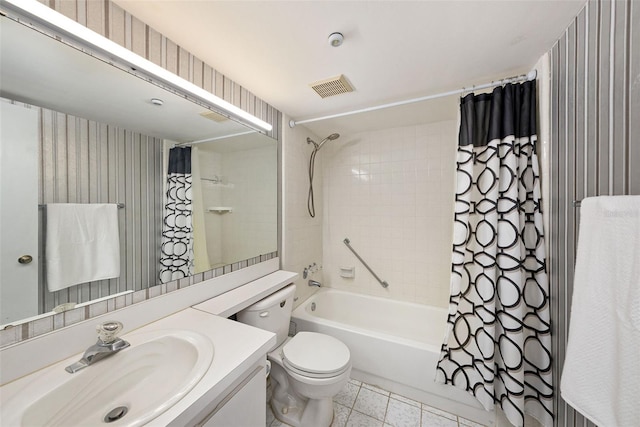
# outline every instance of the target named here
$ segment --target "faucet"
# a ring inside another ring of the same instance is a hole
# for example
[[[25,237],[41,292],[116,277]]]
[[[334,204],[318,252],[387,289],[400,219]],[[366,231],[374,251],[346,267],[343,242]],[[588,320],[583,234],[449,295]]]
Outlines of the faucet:
[[[102,323],[96,326],[96,330],[98,334],[98,338],[97,342],[86,350],[82,358],[78,361],[66,367],[65,370],[70,373],[74,373],[102,359],[112,355],[131,345],[127,342],[116,336],[123,328],[122,323],[115,321]]]
[[[308,286],[312,286],[321,287],[321,283],[315,280],[311,280],[311,278],[308,282]]]

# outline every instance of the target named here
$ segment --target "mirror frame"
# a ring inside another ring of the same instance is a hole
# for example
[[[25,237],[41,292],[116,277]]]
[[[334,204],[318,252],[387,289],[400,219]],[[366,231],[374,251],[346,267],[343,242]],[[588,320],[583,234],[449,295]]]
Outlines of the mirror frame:
[[[60,313],[52,314],[44,314],[36,320],[16,321],[10,326],[0,331],[0,348],[6,347],[110,312],[231,273],[263,263],[277,263],[270,269],[274,271],[281,267],[279,257],[282,246],[281,202],[282,198],[282,174],[281,113],[269,105],[268,115],[271,123],[264,122],[244,110],[238,115],[239,108],[219,98],[213,94],[152,63],[138,55],[34,0],[21,0],[18,6],[14,0],[0,0],[3,14],[7,17],[58,41],[81,51],[88,55],[121,69],[126,72],[185,98],[193,102],[249,127],[277,141],[277,250],[178,280],[140,290],[129,294],[116,297],[106,297],[100,301]],[[127,59],[116,57],[111,53],[107,54],[103,51],[60,28],[56,22],[63,22],[68,25],[81,27],[85,31],[90,31],[92,37],[116,46],[119,51],[126,51]],[[131,58],[142,61],[161,69],[162,77],[143,72],[131,65]],[[26,10],[25,6],[46,9],[46,14],[55,18],[53,23]],[[258,122],[247,121],[247,116],[254,117]],[[255,125],[260,122],[266,123],[269,127]],[[222,293],[213,291],[210,298]],[[219,100],[223,103],[212,103],[213,99]],[[223,110],[221,105],[231,107]],[[236,287],[245,284],[237,283]]]

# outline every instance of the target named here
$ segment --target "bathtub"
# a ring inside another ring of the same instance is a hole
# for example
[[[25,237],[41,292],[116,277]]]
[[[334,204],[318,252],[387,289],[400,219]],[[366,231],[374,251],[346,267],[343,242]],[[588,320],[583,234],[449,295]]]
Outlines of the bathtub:
[[[487,425],[495,425],[495,412],[486,412],[471,395],[458,388],[434,383],[435,371],[445,331],[447,313],[446,309],[417,304],[326,288],[322,288],[293,311],[292,320],[295,331],[310,331],[324,333],[338,338],[349,347],[353,363],[352,378],[382,387],[393,392]]]

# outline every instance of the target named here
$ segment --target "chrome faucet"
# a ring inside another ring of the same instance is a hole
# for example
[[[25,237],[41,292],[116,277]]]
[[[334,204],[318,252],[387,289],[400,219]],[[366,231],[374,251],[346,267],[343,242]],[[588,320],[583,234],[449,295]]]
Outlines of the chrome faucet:
[[[117,337],[118,333],[123,329],[122,323],[115,321],[102,323],[96,326],[98,337],[97,342],[86,350],[82,358],[78,361],[66,367],[65,370],[70,373],[74,373],[98,361],[114,354],[131,345],[127,342]]]
[[[308,282],[308,286],[312,286],[321,287],[321,283],[317,281],[313,280],[310,279]]]

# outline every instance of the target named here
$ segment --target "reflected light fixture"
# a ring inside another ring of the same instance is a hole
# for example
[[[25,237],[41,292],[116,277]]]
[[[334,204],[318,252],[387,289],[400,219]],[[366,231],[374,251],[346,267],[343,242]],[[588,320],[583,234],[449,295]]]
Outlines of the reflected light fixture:
[[[262,120],[186,80],[157,65],[48,7],[35,0],[0,0],[1,6],[18,14],[28,24],[33,20],[58,34],[93,50],[101,54],[106,61],[112,63],[120,63],[151,80],[177,88],[200,101],[212,105],[225,114],[251,127],[266,131],[272,131],[272,125]]]

